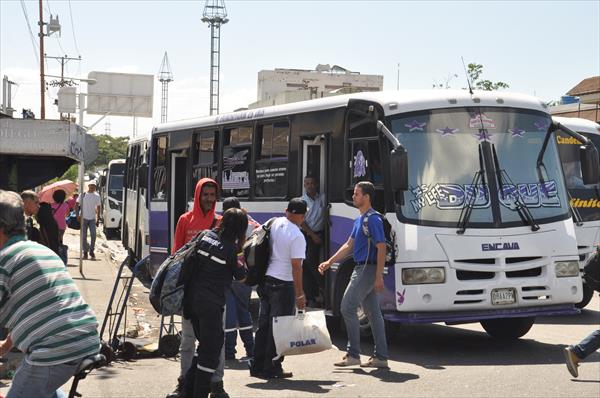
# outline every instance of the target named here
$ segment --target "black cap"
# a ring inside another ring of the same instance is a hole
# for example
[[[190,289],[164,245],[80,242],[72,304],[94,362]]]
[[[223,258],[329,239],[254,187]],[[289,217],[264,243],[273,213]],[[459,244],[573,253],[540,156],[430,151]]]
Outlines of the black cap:
[[[290,200],[287,207],[287,211],[293,214],[305,214],[308,210],[307,203],[302,199],[298,197]]]
[[[237,197],[229,197],[225,199],[224,199],[222,204],[223,212],[231,208],[235,208],[240,209],[241,207],[240,203]]]

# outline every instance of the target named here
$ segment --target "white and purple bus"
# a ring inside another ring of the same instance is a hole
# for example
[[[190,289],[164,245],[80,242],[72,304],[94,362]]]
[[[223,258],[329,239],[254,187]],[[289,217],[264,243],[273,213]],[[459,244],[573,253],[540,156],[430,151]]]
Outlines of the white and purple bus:
[[[221,185],[221,198],[236,196],[259,223],[283,213],[288,199],[303,194],[303,176],[316,175],[328,206],[323,259],[336,251],[348,238],[354,218],[359,215],[351,200],[354,183],[368,179],[377,187],[373,205],[389,221],[397,258],[385,267],[385,291],[380,294],[380,305],[387,322],[410,323],[445,322],[449,324],[480,322],[489,335],[506,338],[519,338],[531,328],[536,316],[575,314],[574,304],[582,300],[577,243],[552,120],[546,105],[534,97],[503,92],[430,90],[352,94],[162,124],[152,130],[149,152],[148,181],[150,259],[155,268],[168,255],[178,217],[192,206],[195,183],[202,177],[211,177]],[[349,258],[328,270],[325,309],[330,316],[339,316],[340,302],[355,263]],[[593,146],[585,148],[581,162],[586,180],[598,179],[598,154]],[[364,330],[368,331],[368,321],[362,316]]]

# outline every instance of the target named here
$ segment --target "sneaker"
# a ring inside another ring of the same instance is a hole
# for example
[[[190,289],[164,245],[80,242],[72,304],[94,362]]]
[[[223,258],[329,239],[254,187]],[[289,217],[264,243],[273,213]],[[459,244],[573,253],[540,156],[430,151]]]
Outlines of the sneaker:
[[[174,390],[165,397],[168,398],[177,398],[185,396],[183,392],[184,388],[184,378],[180,376],[178,379],[178,383]]]
[[[567,368],[570,373],[574,378],[578,378],[578,368],[580,359],[576,356],[572,348],[570,347],[566,347],[563,352],[565,357],[565,359]]]
[[[282,369],[282,370],[274,372],[275,373],[263,373],[262,377],[265,379],[278,379],[289,378],[293,377],[293,373]]]
[[[211,382],[210,385],[210,393],[209,398],[230,398],[229,396],[224,389],[223,382],[224,381],[219,381],[221,382]]]
[[[342,361],[334,363],[334,366],[339,367],[343,367],[360,365],[361,363],[359,358],[355,358],[348,355],[345,355],[342,360]]]
[[[94,252],[90,252],[90,258],[93,260],[97,259],[96,258]]]
[[[368,368],[380,368],[389,369],[388,362],[387,360],[382,360],[374,356],[371,356],[365,363],[361,363],[359,367]]]
[[[87,260],[88,259],[88,255],[87,252],[84,252],[83,255],[83,260]]]

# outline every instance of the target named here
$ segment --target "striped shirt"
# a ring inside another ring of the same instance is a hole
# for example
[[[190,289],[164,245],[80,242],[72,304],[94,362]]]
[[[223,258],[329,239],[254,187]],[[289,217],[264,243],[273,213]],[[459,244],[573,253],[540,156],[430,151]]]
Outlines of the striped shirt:
[[[85,303],[62,261],[56,254],[46,247],[35,242],[27,241],[25,236],[12,236],[0,251],[0,327],[7,327],[14,345],[26,354],[25,360],[31,365],[46,366],[71,362],[98,353],[100,344],[97,328],[98,323],[92,309]]]

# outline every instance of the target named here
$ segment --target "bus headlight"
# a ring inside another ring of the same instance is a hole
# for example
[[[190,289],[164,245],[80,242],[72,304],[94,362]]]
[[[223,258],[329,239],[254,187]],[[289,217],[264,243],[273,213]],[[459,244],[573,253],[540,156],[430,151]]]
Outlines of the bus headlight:
[[[570,277],[579,276],[579,263],[576,261],[560,261],[555,263],[555,273],[556,277]]]
[[[445,282],[445,269],[442,267],[437,267],[433,268],[407,268],[402,270],[402,281],[404,285],[425,284],[437,284]]]

